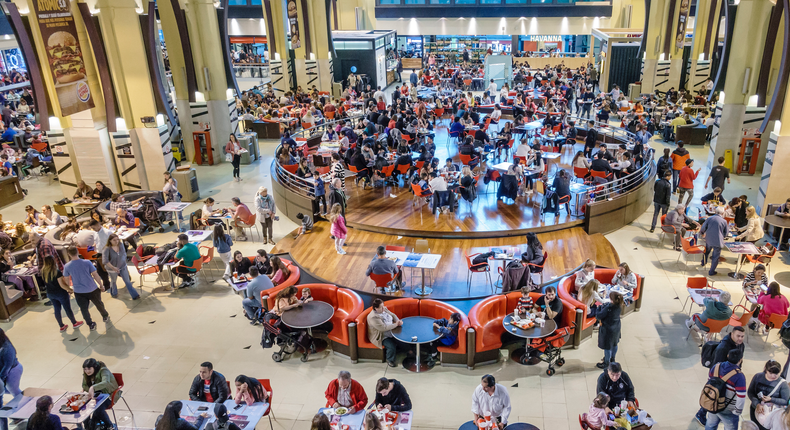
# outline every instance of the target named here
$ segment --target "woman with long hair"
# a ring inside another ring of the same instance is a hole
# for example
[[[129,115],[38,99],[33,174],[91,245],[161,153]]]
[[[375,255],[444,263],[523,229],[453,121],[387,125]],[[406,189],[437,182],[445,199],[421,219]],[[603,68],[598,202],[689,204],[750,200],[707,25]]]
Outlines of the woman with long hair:
[[[330,422],[326,414],[322,413],[318,413],[312,418],[311,429],[309,430],[331,430]]]
[[[275,305],[272,310],[272,312],[279,316],[282,316],[283,312],[297,307],[301,305],[301,302],[296,297],[298,291],[296,287],[290,286],[279,291],[275,297]]]
[[[243,256],[242,252],[237,250],[233,252],[233,257],[230,263],[231,272],[240,275],[245,275],[249,273],[249,269],[252,264],[249,259]]]
[[[365,415],[364,426],[364,430],[383,430],[382,426],[379,419],[373,413],[369,413]]]
[[[571,163],[572,167],[577,168],[584,168],[589,170],[590,166],[590,163],[584,155],[583,151],[577,151]]]
[[[164,413],[157,418],[155,425],[155,430],[197,430],[202,427],[203,422],[208,416],[208,414],[204,412],[198,416],[195,425],[191,424],[179,415],[184,404],[180,401],[171,401],[166,407]]]
[[[347,235],[347,229],[345,219],[341,213],[341,204],[335,203],[330,210],[329,219],[331,224],[330,233],[334,237],[336,252],[344,256],[347,252],[342,249],[342,247]]]
[[[788,315],[788,308],[790,304],[785,296],[781,294],[780,287],[776,281],[772,281],[768,286],[766,291],[761,293],[757,299],[757,303],[762,306],[758,318],[762,323],[767,325],[772,314]]]
[[[258,380],[244,375],[239,375],[235,380],[236,389],[237,389],[235,400],[236,404],[240,404],[243,402],[250,406],[257,402],[263,402],[267,400],[269,396],[267,391],[266,391]]]
[[[268,193],[268,189],[265,187],[260,187],[256,193],[254,202],[257,214],[257,219],[261,226],[263,237],[263,243],[275,244],[273,237],[273,223],[276,213],[276,206],[273,197]]]
[[[271,259],[272,272],[273,274],[271,280],[274,285],[279,285],[290,277],[291,273],[290,269],[287,266],[278,256],[272,256]]]
[[[213,228],[213,245],[216,249],[220,258],[225,265],[225,270],[222,278],[230,285],[231,267],[231,254],[233,242],[230,234],[226,232],[222,223],[218,224],[215,224]]]
[[[615,361],[615,357],[618,349],[621,327],[621,315],[624,304],[623,296],[613,291],[609,295],[609,301],[603,304],[597,312],[596,318],[600,325],[598,343],[598,347],[604,351],[604,357],[602,361],[596,364],[597,367],[603,369],[607,368],[610,362]]]
[[[754,375],[748,387],[746,394],[751,403],[750,408],[750,416],[752,421],[758,424],[759,430],[765,430],[766,428],[763,424],[774,409],[785,408],[790,400],[790,388],[784,379],[781,378],[782,367],[776,360],[769,360],[765,363],[763,371]]]
[[[233,168],[232,174],[235,181],[237,182],[241,181],[240,174],[240,165],[242,148],[235,135],[232,132],[229,136],[229,140],[226,145],[225,150],[226,154],[232,155],[232,159],[231,163]]]
[[[94,200],[105,201],[111,199],[113,193],[111,189],[106,186],[102,181],[96,181],[91,198]]]
[[[112,396],[115,391],[119,386],[114,376],[104,363],[93,358],[87,358],[83,364],[83,376],[82,389],[92,398],[96,397],[101,394],[106,394]],[[105,426],[113,426],[106,411],[107,406],[114,403],[114,399],[107,399],[109,400],[97,406],[90,419],[87,429],[95,429],[100,420]]]
[[[55,317],[61,332],[63,332],[68,328],[68,324],[63,324],[61,310],[63,310],[75,329],[84,324],[84,321],[76,321],[70,302],[70,295],[74,290],[64,281],[65,286],[61,284],[60,280],[63,276],[56,263],[53,257],[49,255],[43,258],[43,263],[40,274],[46,285],[47,296],[51,301],[53,308]]]
[[[637,279],[635,274],[631,270],[629,266],[626,262],[619,263],[618,269],[614,275],[611,284],[616,286],[620,286],[632,291],[636,288],[637,284]]]
[[[133,287],[127,265],[127,256],[126,247],[115,233],[111,233],[108,238],[107,243],[102,253],[102,264],[109,275],[111,284],[110,293],[113,298],[117,298],[118,294],[117,281],[119,275],[123,281],[126,288],[133,300],[137,300],[141,297],[138,291]]]
[[[600,284],[597,280],[593,279],[586,283],[579,291],[577,297],[580,302],[587,306],[587,318],[595,317],[599,307],[596,303],[605,301],[598,293],[598,289]]]
[[[59,416],[51,413],[53,402],[52,397],[45,395],[36,400],[36,410],[30,417],[25,430],[62,430],[62,425]]]

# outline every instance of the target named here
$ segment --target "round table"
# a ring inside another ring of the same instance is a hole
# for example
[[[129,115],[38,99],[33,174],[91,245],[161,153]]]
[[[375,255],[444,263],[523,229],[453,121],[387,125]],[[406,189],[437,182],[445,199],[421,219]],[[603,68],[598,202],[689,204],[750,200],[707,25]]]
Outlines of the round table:
[[[509,423],[504,429],[511,430],[540,430],[539,428],[531,424],[525,423]],[[460,426],[458,430],[478,430],[478,426],[472,421],[468,421]]]
[[[541,338],[551,335],[557,328],[557,323],[552,319],[547,319],[543,327],[536,325],[529,329],[521,329],[511,324],[513,317],[512,313],[505,316],[503,320],[503,326],[508,333],[527,340]],[[511,355],[511,359],[522,364],[535,365],[541,361],[536,355],[532,355],[526,346],[529,342],[525,342],[525,348],[516,348]],[[530,358],[524,362],[522,359],[525,354],[530,354]]]
[[[312,336],[312,328],[325,323],[331,319],[334,314],[334,307],[330,304],[325,302],[313,300],[298,307],[287,311],[283,313],[281,318],[283,323],[292,328],[299,329],[307,329],[312,339],[311,347],[313,353],[322,351],[326,348],[327,344],[323,339],[317,339]]]
[[[784,234],[785,229],[790,227],[790,217],[782,217],[775,215],[768,215],[764,218],[764,222],[776,228],[780,228],[779,242],[778,240],[777,248],[781,247],[781,240]]]
[[[420,344],[427,343],[437,340],[442,336],[433,326],[434,319],[427,317],[416,316],[410,317],[402,318],[403,325],[392,330],[393,337],[399,341],[404,343],[416,345],[416,352],[415,357],[406,357],[403,361],[403,367],[410,371],[417,372],[427,371],[430,368],[425,364],[420,362]]]

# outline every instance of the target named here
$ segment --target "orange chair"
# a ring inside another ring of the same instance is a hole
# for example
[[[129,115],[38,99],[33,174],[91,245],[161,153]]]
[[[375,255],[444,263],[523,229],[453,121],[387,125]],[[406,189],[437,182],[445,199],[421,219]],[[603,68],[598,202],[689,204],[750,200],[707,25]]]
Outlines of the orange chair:
[[[755,265],[759,264],[763,264],[766,268],[768,277],[770,278],[770,265],[771,261],[776,254],[777,248],[774,247],[772,252],[769,254],[764,254],[756,256],[746,254],[746,259]]]
[[[681,238],[681,252],[678,257],[678,262],[681,256],[683,256],[686,267],[686,270],[688,270],[687,260],[690,255],[704,255],[704,245],[698,245],[694,246],[690,245],[690,238]]]
[[[209,265],[212,261],[214,257],[214,252],[215,248],[203,245],[199,246],[199,251],[201,251],[202,261],[202,265]],[[213,273],[213,269],[209,266],[207,266],[209,271],[211,275],[212,281],[214,278]]]
[[[273,391],[271,387],[270,379],[258,379],[262,386],[264,390],[269,393],[269,407],[267,411],[262,416],[268,416],[270,422],[270,426],[271,430],[273,430],[272,417],[276,418],[273,413],[272,408],[273,400],[272,402],[273,395]]]
[[[462,165],[469,166],[470,162],[474,159],[471,155],[461,154],[459,154],[460,159],[462,163]]]
[[[416,167],[418,171],[422,169],[425,163],[425,161],[418,161],[415,163],[415,167]]]
[[[46,142],[40,142],[38,143],[33,143],[32,142],[31,147],[40,153],[42,153],[48,149],[48,143]]]
[[[357,327],[357,343],[358,357],[361,359],[373,359],[378,360],[383,363],[385,360],[383,350],[378,348],[370,342],[368,335],[367,324],[367,317],[372,310],[372,307],[365,309],[357,316],[355,320]],[[401,319],[406,317],[415,316],[419,316],[419,300],[412,298],[397,298],[399,299],[389,300],[386,303],[387,308]]]
[[[159,267],[155,265],[151,266],[146,266],[143,262],[137,255],[133,255],[131,261],[140,276],[140,283],[141,289],[143,286],[143,275],[156,274],[160,273]],[[158,276],[157,278],[157,283],[159,283]]]
[[[189,274],[196,282],[196,279],[197,275],[201,273],[203,264],[203,259],[201,258],[199,259],[194,260],[192,266],[183,266],[186,268],[195,270],[194,272],[190,272]]]
[[[751,312],[746,308],[742,305],[738,305],[733,308],[733,312],[731,316],[729,321],[729,325],[733,327],[741,327],[746,328],[749,322],[753,315],[753,312]],[[735,315],[738,308],[744,310],[740,316]],[[746,337],[746,329],[744,332]],[[746,341],[748,342],[748,335]]]
[[[413,203],[421,198],[430,197],[432,196],[432,191],[428,190],[423,191],[420,186],[419,184],[411,184],[411,185],[414,195]],[[422,208],[422,203],[420,205]]]
[[[437,108],[433,110],[435,121],[435,123],[437,118],[439,121],[443,121],[443,118],[445,113],[445,109],[443,108]]]
[[[394,291],[390,288],[390,283],[395,279],[395,275],[387,273],[385,274],[377,274],[371,273],[369,276],[370,279],[374,281],[376,287],[382,289],[386,292],[390,292]]]
[[[701,289],[712,288],[713,282],[707,278],[703,276],[699,277],[691,277],[687,278],[687,284],[686,286],[687,290],[694,289]],[[685,308],[686,303],[688,303],[691,297],[690,294],[684,302],[681,311]],[[689,309],[689,314],[691,313],[691,309],[694,303],[692,300],[692,304]]]
[[[471,281],[473,273],[484,273],[487,279],[487,281],[491,286],[492,293],[494,293],[494,288],[493,284],[491,280],[490,271],[490,265],[486,262],[475,264],[471,261],[475,257],[481,253],[477,253],[469,255],[464,250],[464,255],[467,263],[468,271],[467,281],[468,293],[472,292],[471,291]]]
[[[574,174],[577,179],[582,179],[583,183],[585,179],[589,174],[589,169],[581,167],[574,167]]]
[[[544,251],[543,256],[543,262],[539,265],[537,264],[527,263],[528,267],[530,271],[530,274],[535,273],[540,273],[541,283],[544,283],[544,268],[546,264],[548,259],[548,255],[546,251]]]
[[[611,173],[607,174],[605,171],[601,171],[591,170],[590,173],[593,177],[603,178],[606,179],[610,179],[612,175]]]
[[[776,314],[770,314],[768,319],[768,323],[764,325],[766,330],[765,335],[766,342],[770,334],[770,330],[775,328],[777,329],[781,328],[783,323],[788,319],[788,315]]]
[[[113,419],[115,422],[117,428],[117,420],[116,415],[114,410],[114,406],[119,400],[123,400],[123,401],[130,413],[134,423],[134,417],[133,412],[126,401],[122,394],[123,394],[122,390],[124,386],[123,377],[121,373],[113,373],[113,376],[118,384],[118,388],[112,393],[107,401],[108,405],[105,409],[111,409],[113,414]]]
[[[316,167],[316,171],[321,175],[325,175],[329,173],[331,169],[331,166],[323,166],[319,167]]]
[[[404,252],[406,251],[406,247],[404,246],[387,245],[385,248],[385,250],[392,251],[397,251]]]
[[[333,120],[335,116],[336,111],[331,111],[329,112],[324,112],[324,116],[329,120]]]
[[[293,165],[282,165],[283,168],[287,171],[295,175],[297,171],[298,167],[297,163]]]
[[[470,79],[464,79],[463,82],[465,89],[467,90],[471,89],[472,80]]]
[[[709,319],[705,322],[700,322],[703,326],[709,329],[706,334],[711,335],[720,334],[723,329],[729,325],[730,320],[717,320]],[[692,327],[698,321],[700,321],[698,316],[696,314],[692,317],[693,319]],[[689,338],[692,330],[690,326],[686,340]]]
[[[100,254],[98,253],[94,250],[90,250],[89,251],[87,247],[78,247],[77,249],[79,254],[83,259],[88,260],[95,260],[98,258],[100,258]]]

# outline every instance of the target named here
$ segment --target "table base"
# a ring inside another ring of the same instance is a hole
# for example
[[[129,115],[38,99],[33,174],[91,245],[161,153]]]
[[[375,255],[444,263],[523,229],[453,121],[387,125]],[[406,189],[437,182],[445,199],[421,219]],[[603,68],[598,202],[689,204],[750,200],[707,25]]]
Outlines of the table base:
[[[540,358],[532,351],[528,352],[526,348],[521,348],[521,347],[514,350],[511,354],[511,359],[516,362],[520,364],[529,365],[535,365],[541,362]],[[522,358],[529,353],[529,358],[522,362]]]
[[[428,287],[419,287],[414,290],[414,294],[422,296],[430,295],[432,292],[432,288]]]
[[[324,340],[320,338],[315,337],[312,339],[311,352],[311,353],[322,352],[327,349],[328,345],[328,343]]]
[[[412,372],[424,372],[430,370],[432,367],[427,366],[426,362],[421,360],[418,365],[416,357],[407,357],[403,359],[402,364],[404,368]],[[417,369],[419,365],[419,370]]]
[[[733,272],[729,272],[727,276],[734,279],[743,280],[745,277],[746,276],[740,273]]]

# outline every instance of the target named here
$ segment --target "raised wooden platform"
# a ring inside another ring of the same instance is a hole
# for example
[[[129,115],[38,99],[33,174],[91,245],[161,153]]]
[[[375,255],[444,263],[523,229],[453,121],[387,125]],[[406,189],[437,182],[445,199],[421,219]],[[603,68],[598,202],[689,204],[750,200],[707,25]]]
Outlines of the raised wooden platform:
[[[374,283],[364,274],[379,245],[400,245],[411,251],[418,237],[403,237],[354,229],[349,229],[347,255],[340,255],[335,252],[333,242],[329,236],[329,222],[316,222],[313,232],[295,240],[290,236],[280,240],[271,253],[289,252],[296,263],[313,276],[326,282],[370,293],[375,293]],[[428,239],[431,253],[442,254],[442,259],[433,275],[433,293],[428,297],[439,299],[459,299],[489,296],[492,290],[481,274],[474,274],[471,290],[466,289],[467,266],[463,251],[470,254],[487,251],[491,247],[514,246],[526,244],[525,236],[514,236],[483,239]],[[616,267],[620,261],[617,253],[609,242],[600,234],[588,235],[579,226],[551,232],[537,234],[549,256],[544,275],[545,282],[573,270],[588,258],[593,258],[599,266]],[[404,296],[414,296],[413,290],[419,281],[419,272],[415,271],[413,284],[408,269],[405,275],[406,285]],[[492,280],[496,281],[497,271],[498,261],[492,267]],[[533,275],[535,282],[540,282],[539,275]]]

